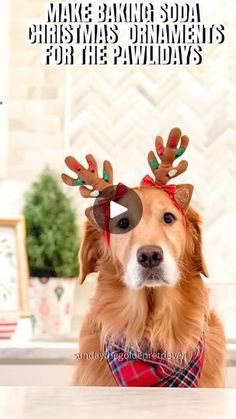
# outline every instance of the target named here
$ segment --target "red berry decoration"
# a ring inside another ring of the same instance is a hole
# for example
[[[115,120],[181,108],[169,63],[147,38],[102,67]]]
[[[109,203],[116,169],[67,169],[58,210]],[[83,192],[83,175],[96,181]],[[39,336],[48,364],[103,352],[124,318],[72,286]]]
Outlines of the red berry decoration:
[[[158,154],[161,156],[164,152],[164,147],[161,145],[159,145],[157,149]]]
[[[174,148],[178,147],[177,146],[177,139],[173,138],[170,138],[168,141],[168,146]]]
[[[81,170],[81,166],[75,161],[73,161],[73,169],[76,171],[80,171]]]
[[[93,174],[95,171],[95,166],[91,163],[89,163],[89,169]]]

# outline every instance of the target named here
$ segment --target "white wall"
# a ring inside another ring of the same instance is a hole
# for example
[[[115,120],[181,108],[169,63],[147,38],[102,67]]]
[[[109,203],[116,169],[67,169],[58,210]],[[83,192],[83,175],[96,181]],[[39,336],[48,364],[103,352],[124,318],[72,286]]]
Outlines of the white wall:
[[[8,65],[9,39],[8,35],[9,33],[9,5],[7,1],[5,2],[1,2],[0,9],[0,67],[1,71],[0,82],[0,179],[6,175],[6,163],[7,141],[7,123],[8,101],[8,77],[9,69]]]

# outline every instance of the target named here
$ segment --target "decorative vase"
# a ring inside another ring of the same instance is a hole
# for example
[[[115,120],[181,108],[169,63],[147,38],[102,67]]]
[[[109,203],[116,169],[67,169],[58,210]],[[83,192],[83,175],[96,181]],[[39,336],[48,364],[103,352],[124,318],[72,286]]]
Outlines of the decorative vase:
[[[31,278],[30,283],[30,301],[32,316],[32,321],[33,337],[36,339],[63,338],[68,338],[71,334],[71,325],[74,303],[76,279],[50,278],[42,277],[40,278]]]

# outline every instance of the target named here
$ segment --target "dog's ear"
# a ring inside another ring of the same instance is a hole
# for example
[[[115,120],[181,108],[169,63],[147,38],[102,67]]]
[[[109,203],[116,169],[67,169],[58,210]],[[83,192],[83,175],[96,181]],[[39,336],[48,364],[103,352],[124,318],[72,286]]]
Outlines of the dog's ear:
[[[190,260],[191,265],[195,272],[202,273],[205,277],[209,276],[207,267],[203,256],[202,249],[202,242],[201,225],[202,221],[198,213],[194,209],[190,207],[186,212],[187,226],[187,242],[188,252]]]
[[[85,279],[88,274],[96,271],[96,264],[99,259],[99,240],[101,236],[101,233],[92,222],[87,221],[85,225],[85,229],[83,239],[81,244],[79,253],[80,273],[79,280],[81,285]]]

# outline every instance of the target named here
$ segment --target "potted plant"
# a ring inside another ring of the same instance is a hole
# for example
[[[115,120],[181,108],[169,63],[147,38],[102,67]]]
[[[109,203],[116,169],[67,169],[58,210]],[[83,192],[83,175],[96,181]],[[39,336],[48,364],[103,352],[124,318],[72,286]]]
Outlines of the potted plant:
[[[78,253],[79,243],[76,222],[76,215],[69,199],[63,191],[55,175],[49,168],[45,168],[40,176],[38,181],[34,182],[30,190],[26,195],[23,211],[26,221],[27,240],[26,240],[29,262],[30,274],[31,278],[30,282],[31,308],[33,316],[34,336],[39,337],[65,336],[70,334],[76,278],[78,275]]]

